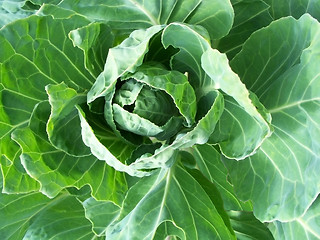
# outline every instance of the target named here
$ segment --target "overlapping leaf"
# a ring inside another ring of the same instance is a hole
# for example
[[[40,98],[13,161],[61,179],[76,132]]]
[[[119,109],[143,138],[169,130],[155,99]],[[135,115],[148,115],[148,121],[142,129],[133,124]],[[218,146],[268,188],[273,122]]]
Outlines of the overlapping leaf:
[[[272,114],[272,124],[275,130],[272,136],[264,142],[258,152],[253,156],[241,162],[225,161],[229,169],[239,196],[244,199],[252,199],[254,203],[254,213],[261,221],[269,221],[275,219],[289,221],[302,215],[320,192],[319,177],[318,170],[320,166],[320,127],[318,121],[320,114],[319,108],[320,100],[319,90],[320,85],[319,58],[319,43],[320,24],[308,15],[305,15],[298,20],[291,18],[285,18],[273,23],[269,27],[254,34],[246,43],[243,50],[232,60],[232,65],[249,88],[260,96],[260,100]],[[272,43],[281,41],[281,45]]]
[[[234,22],[231,30],[229,34],[225,37],[213,43],[214,47],[215,47],[220,51],[226,53],[229,59],[232,59],[241,49],[243,44],[248,37],[255,31],[259,29],[268,25],[273,19],[268,10],[271,7],[262,0],[235,0],[231,2],[235,12]]]
[[[194,158],[197,164],[199,169],[205,177],[207,177],[210,181],[216,185],[220,192],[223,200],[225,210],[246,211],[251,211],[252,209],[251,204],[248,202],[245,203],[238,199],[234,191],[232,183],[228,182],[227,177],[228,179],[228,172],[221,160],[220,153],[213,146],[208,144],[202,145],[197,145],[193,147],[189,151]]]
[[[100,236],[105,234],[105,231],[108,225],[112,223],[118,216],[121,208],[113,203],[114,202],[106,201],[98,201],[93,198],[89,198],[82,203],[85,210],[85,214],[86,218],[90,220],[92,223],[93,227],[92,229],[96,235]]]
[[[317,0],[300,0],[280,1],[264,0],[270,7],[269,11],[272,16],[274,19],[278,19],[282,17],[291,16],[298,18],[302,16],[302,15],[306,13],[310,13],[311,15],[319,20],[320,18],[320,8],[319,1]]]
[[[1,154],[10,161],[15,161],[6,168],[5,182],[9,176],[14,176],[10,173],[10,168],[23,169],[18,161],[19,147],[15,142],[11,140],[10,135],[13,130],[24,126],[28,123],[29,119],[35,105],[43,100],[48,99],[44,88],[48,84],[53,84],[64,81],[68,85],[78,90],[83,91],[92,85],[93,79],[83,66],[84,65],[83,54],[80,49],[74,48],[66,35],[55,34],[58,32],[67,33],[71,30],[89,23],[84,17],[75,16],[66,20],[56,20],[51,17],[44,17],[32,16],[26,19],[16,21],[0,30],[0,41],[2,48],[6,50],[0,52],[1,81],[0,94],[0,127],[1,135],[0,144]]]
[[[320,227],[319,223],[320,217],[319,211],[320,203],[320,198],[318,197],[312,204],[308,209],[304,215],[290,222],[282,222],[276,221],[270,224],[269,227],[271,231],[276,239],[293,240],[306,239],[315,240],[320,239]]]
[[[0,215],[1,219],[0,224],[0,235],[1,239],[75,239],[92,239],[96,237],[91,230],[91,224],[85,217],[83,207],[74,197],[66,195],[61,195],[53,200],[49,199],[40,193],[35,192],[26,194],[12,195],[0,194]]]
[[[87,2],[80,2],[73,0],[65,0],[60,2],[58,7],[72,11],[86,17],[92,21],[104,22],[109,24],[115,29],[121,33],[131,33],[133,30],[147,28],[156,25],[168,24],[172,22],[185,22],[196,25],[201,25],[207,28],[210,32],[212,39],[218,39],[226,35],[230,30],[233,20],[233,11],[230,2],[221,0],[216,1],[204,0],[178,0],[158,1],[152,0],[148,1],[138,0],[110,0],[106,1],[98,0]],[[56,14],[56,6],[51,5],[45,5],[42,9],[43,14]]]
[[[228,214],[230,217],[231,224],[236,234],[238,240],[262,240],[260,239],[267,240],[272,240],[274,239],[271,233],[268,229],[267,226],[255,218],[252,212],[238,211],[228,211]]]
[[[169,224],[168,235],[177,234],[180,239],[235,239],[234,235],[230,231],[213,202],[194,177],[188,173],[182,166],[177,166],[170,169],[163,169],[149,177],[142,179],[129,190],[119,217],[114,223],[106,229],[106,239],[123,239],[127,238],[136,239],[153,239],[159,226],[166,221],[170,222],[174,225]],[[189,226],[188,228],[182,226]]]
[[[22,150],[21,161],[28,174],[38,181],[41,184],[40,191],[51,198],[56,196],[61,190],[67,187],[75,187],[80,188],[85,185],[89,185],[92,191],[92,195],[98,199],[107,199],[118,203],[122,201],[123,195],[127,188],[125,179],[123,174],[118,172],[93,156],[77,157],[73,157],[67,154],[63,151],[59,150],[52,146],[47,137],[45,124],[49,118],[50,106],[46,101],[37,106],[32,116],[29,127],[15,130],[13,134],[13,138],[20,146]],[[119,156],[126,153],[121,147],[118,158],[129,158],[130,153],[125,156]]]
[[[1,0],[0,3],[0,28],[6,25],[7,24],[19,19],[28,17],[29,16],[35,13],[35,10],[31,9],[30,9],[25,5],[29,2],[26,0],[17,0],[13,1],[7,0]]]

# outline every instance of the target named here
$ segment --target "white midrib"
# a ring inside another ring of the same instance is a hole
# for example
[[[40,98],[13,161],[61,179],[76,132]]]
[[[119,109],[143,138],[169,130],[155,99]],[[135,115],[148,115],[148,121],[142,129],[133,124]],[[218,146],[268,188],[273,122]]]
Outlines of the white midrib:
[[[313,101],[320,101],[320,97],[316,97],[318,98],[307,99],[294,102],[290,104],[285,105],[275,108],[267,110],[272,114],[273,113],[275,113],[280,112],[285,109],[289,108],[294,107],[301,104]]]
[[[154,25],[160,25],[159,21],[146,9],[140,4],[135,0],[128,0],[133,4],[142,12],[149,18],[153,26]]]
[[[305,230],[309,232],[313,235],[317,237],[319,239],[320,239],[320,235],[308,226],[307,223],[306,223],[301,219],[298,218],[296,221],[300,224],[301,224],[301,225]]]

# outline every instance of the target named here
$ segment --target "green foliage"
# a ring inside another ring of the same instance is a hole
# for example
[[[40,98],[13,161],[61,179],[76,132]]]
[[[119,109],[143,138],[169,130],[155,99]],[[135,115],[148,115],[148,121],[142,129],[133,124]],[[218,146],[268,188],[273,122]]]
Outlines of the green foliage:
[[[262,0],[179,0],[157,1],[128,0],[112,1],[41,0],[15,1],[0,0],[0,189],[0,239],[179,239],[183,240],[196,239],[320,239],[319,208],[320,179],[318,172],[320,168],[320,23],[320,2],[316,0],[290,2]]]

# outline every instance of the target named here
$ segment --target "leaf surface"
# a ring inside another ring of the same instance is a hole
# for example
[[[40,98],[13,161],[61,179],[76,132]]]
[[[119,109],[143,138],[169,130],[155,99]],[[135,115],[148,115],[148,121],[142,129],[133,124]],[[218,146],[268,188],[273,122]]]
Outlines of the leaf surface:
[[[178,234],[179,239],[204,239],[208,238],[215,239],[235,239],[233,234],[229,231],[213,203],[197,181],[186,170],[179,166],[175,166],[169,170],[164,169],[153,175],[147,178],[142,179],[130,189],[123,206],[119,219],[106,229],[106,239],[123,239],[127,237],[134,239],[153,239],[158,227],[162,222],[167,221],[172,222],[176,229],[181,229],[182,226],[189,226],[181,231],[176,230],[172,233]],[[137,225],[140,226],[139,231],[135,230]],[[194,195],[195,191],[199,194]]]
[[[26,194],[12,195],[0,194],[0,216],[2,220],[0,223],[0,235],[1,239],[53,239],[62,239],[60,238],[71,239],[77,238],[86,239],[91,239],[95,237],[91,230],[91,225],[84,215],[84,211],[81,204],[74,197],[61,195],[53,200],[50,200],[40,193],[30,193]]]
[[[17,0],[13,1],[7,0],[2,0],[0,3],[0,28],[16,20],[23,18],[25,18],[35,13],[35,10],[29,9],[24,9],[24,7],[27,1],[25,0]]]
[[[194,158],[202,174],[215,184],[220,193],[223,200],[224,208],[227,210],[250,211],[252,210],[251,204],[248,202],[243,202],[239,200],[235,193],[233,186],[228,180],[228,171],[221,160],[220,153],[213,146],[208,144],[202,145],[196,145],[192,147],[193,148],[188,150]]]
[[[85,185],[89,185],[92,191],[92,195],[98,199],[108,199],[117,202],[121,202],[123,197],[122,194],[127,190],[126,182],[122,173],[115,172],[113,168],[100,161],[91,155],[83,157],[74,157],[67,154],[63,151],[57,149],[52,146],[47,137],[46,131],[46,124],[50,111],[50,106],[46,101],[38,105],[32,117],[30,127],[15,130],[13,134],[13,138],[20,146],[22,150],[22,154],[20,158],[23,166],[31,177],[37,180],[40,184],[40,192],[51,198],[57,196],[64,188],[73,187],[80,188]]]
[[[17,144],[11,140],[10,135],[13,130],[26,126],[28,122],[35,105],[40,102],[47,99],[45,88],[46,84],[54,84],[63,81],[69,86],[80,91],[91,87],[93,80],[91,76],[85,69],[83,65],[84,62],[81,50],[73,47],[71,42],[66,35],[60,35],[55,33],[60,32],[68,32],[73,29],[88,24],[88,20],[78,16],[72,17],[66,20],[59,20],[48,17],[31,16],[29,18],[18,20],[11,24],[7,25],[0,30],[0,44],[5,51],[0,51],[0,71],[1,75],[0,96],[0,144],[1,156],[14,163],[8,166],[6,171],[8,174],[4,181],[10,181],[9,176],[14,176],[10,173],[10,168],[22,169],[21,163],[17,162],[19,153],[19,148]],[[40,27],[43,31],[37,31]],[[35,184],[25,183],[33,186]],[[33,187],[29,190],[32,191]]]
[[[320,116],[319,105],[320,96],[318,91],[320,82],[318,62],[319,62],[319,38],[320,24],[307,14],[297,20],[290,18],[285,18],[273,23],[268,27],[252,35],[245,45],[244,49],[232,60],[232,65],[246,84],[259,96],[261,101],[272,114],[273,135],[265,141],[255,155],[242,162],[225,161],[229,169],[239,197],[245,200],[249,198],[253,200],[255,216],[262,221],[270,221],[275,219],[283,221],[290,221],[302,215],[314,200],[319,193],[320,187],[317,180],[320,161],[319,155],[320,151],[320,127],[318,121]],[[281,46],[272,44],[270,42],[282,42]],[[242,66],[248,69],[245,74],[241,69]],[[260,40],[267,41],[262,45]],[[255,48],[254,53],[250,51]],[[250,76],[246,73],[250,71]],[[250,52],[250,60],[248,56]]]
[[[320,228],[319,224],[320,216],[319,214],[320,200],[319,196],[312,204],[309,208],[304,215],[290,222],[282,222],[276,221],[270,224],[269,228],[273,234],[276,239],[292,240],[305,239],[316,240],[320,238]]]
[[[261,223],[260,221],[256,219],[252,212],[238,211],[228,211],[228,214],[230,217],[231,224],[236,234],[238,240],[258,240],[262,239],[267,240],[274,240],[274,239],[271,233],[265,224]],[[275,238],[278,239],[282,239],[280,238]]]
[[[131,32],[133,30],[146,28],[157,25],[165,25],[174,22],[185,22],[196,25],[201,25],[209,29],[213,39],[219,39],[228,33],[231,27],[233,19],[233,11],[230,2],[221,0],[216,1],[204,0],[170,0],[164,1],[122,0],[111,0],[105,1],[99,0],[87,2],[80,2],[73,0],[64,0],[58,6],[70,10],[85,16],[92,21],[104,22],[112,25],[112,28],[125,33]]]

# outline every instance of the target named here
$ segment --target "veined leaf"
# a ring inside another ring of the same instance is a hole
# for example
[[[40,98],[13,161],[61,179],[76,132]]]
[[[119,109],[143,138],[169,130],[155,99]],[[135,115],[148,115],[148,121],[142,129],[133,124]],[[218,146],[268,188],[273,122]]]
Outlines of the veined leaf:
[[[85,16],[92,21],[104,22],[110,24],[112,28],[125,33],[129,33],[133,30],[147,28],[151,26],[168,24],[172,22],[185,22],[196,25],[201,25],[209,29],[213,39],[218,39],[226,35],[230,30],[233,20],[233,12],[232,7],[229,1],[219,0],[215,1],[205,0],[174,0],[158,1],[152,0],[148,1],[136,0],[107,0],[109,1],[98,0],[87,2],[79,2],[75,0],[62,0],[59,7],[71,10],[83,16]],[[48,14],[49,12],[45,5],[43,11]]]
[[[88,21],[82,17],[77,16],[64,20],[57,20],[50,17],[45,17],[31,16],[29,18],[18,20],[11,24],[7,25],[0,30],[0,45],[5,51],[0,51],[0,80],[1,84],[0,91],[0,131],[1,135],[0,144],[1,155],[14,163],[12,167],[23,168],[18,161],[19,148],[17,144],[11,140],[10,135],[13,130],[27,125],[35,104],[47,99],[45,88],[47,84],[54,84],[64,81],[69,86],[81,91],[91,86],[93,81],[90,75],[83,67],[83,54],[80,49],[74,48],[71,41],[64,35],[55,34],[58,32],[68,32],[75,28],[88,24]],[[4,181],[10,181],[7,176]],[[42,31],[36,31],[41,27]]]
[[[319,224],[320,216],[319,214],[320,200],[319,196],[312,204],[308,209],[304,215],[290,222],[281,222],[277,221],[270,223],[269,228],[273,234],[276,239],[293,240],[306,239],[315,240],[320,239],[320,228]]]
[[[178,165],[169,169],[163,169],[149,177],[142,179],[129,190],[119,217],[112,225],[107,228],[106,235],[106,239],[122,239],[126,238],[137,239],[153,239],[156,233],[158,226],[165,221],[172,222],[175,229],[184,229],[181,231],[175,230],[167,233],[170,235],[179,233],[178,237],[183,240],[188,239],[235,239],[234,235],[229,231],[217,210],[215,206],[201,186],[185,169]],[[193,192],[199,192],[196,197]],[[139,230],[135,227],[139,225]]]
[[[118,203],[122,201],[123,195],[127,188],[123,173],[115,172],[114,169],[97,159],[92,155],[84,157],[73,157],[60,150],[53,147],[47,138],[46,129],[46,124],[50,111],[50,106],[46,101],[38,105],[35,110],[31,119],[29,127],[22,129],[18,129],[13,132],[13,138],[20,146],[22,150],[22,154],[20,157],[22,164],[30,176],[37,180],[40,184],[40,192],[51,198],[57,196],[62,189],[69,187],[75,187],[80,188],[85,185],[89,185],[92,191],[92,195],[98,199],[108,199]]]
[[[85,215],[87,219],[89,219],[92,223],[92,229],[96,235],[100,236],[105,234],[106,227],[114,221],[118,216],[120,212],[120,207],[109,201],[98,201],[93,198],[89,198],[82,203],[85,211]]]
[[[7,24],[19,19],[28,17],[29,16],[35,13],[35,10],[29,9],[24,9],[24,7],[28,1],[26,0],[17,0],[13,1],[9,0],[4,0],[0,1],[0,28],[6,25]]]
[[[261,223],[260,221],[256,219],[252,212],[238,211],[227,211],[230,218],[231,224],[236,234],[238,240],[274,240],[274,239],[271,233],[265,224]],[[278,239],[282,239],[280,238],[275,238]]]
[[[68,154],[79,157],[89,155],[91,154],[90,149],[86,147],[82,140],[81,133],[80,119],[79,118],[78,112],[75,106],[86,102],[86,94],[79,94],[73,89],[68,87],[63,83],[56,85],[50,85],[46,86],[46,89],[51,107],[51,112],[50,117],[47,123],[47,131],[49,140],[52,145]]]
[[[116,170],[121,172],[125,172],[132,176],[136,176],[140,177],[150,175],[150,173],[137,170],[134,169],[130,167],[122,162],[115,156],[110,151],[105,145],[101,143],[104,139],[99,140],[98,138],[89,124],[85,117],[85,113],[79,108],[78,109],[81,123],[82,133],[83,142],[91,149],[92,154],[100,160],[105,161],[108,165],[112,167]]]
[[[302,0],[280,1],[264,0],[266,3],[270,5],[270,7],[269,11],[272,16],[274,19],[278,19],[282,17],[291,16],[295,17],[296,18],[300,18],[303,14],[308,13],[312,14],[311,15],[319,20],[320,18],[320,10],[319,1],[317,0]]]
[[[173,100],[180,113],[185,119],[188,127],[192,126],[195,122],[196,108],[196,97],[193,89],[189,83],[187,77],[183,74],[177,71],[169,71],[159,66],[141,65],[135,73],[127,75],[124,80],[129,78],[133,78],[138,81],[147,85],[155,89],[162,90],[166,92]]]
[[[73,44],[83,50],[84,55],[85,59],[85,65],[87,70],[96,78],[103,70],[104,65],[108,52],[109,48],[111,48],[113,44],[114,37],[112,33],[110,28],[105,24],[97,23],[92,23],[88,25],[71,31],[70,30],[69,37],[73,42]]]
[[[255,31],[270,24],[273,19],[270,14],[269,11],[270,6],[262,0],[235,0],[232,4],[235,14],[234,22],[231,30],[229,34],[225,37],[217,41],[213,42],[213,46],[217,48],[220,51],[227,54],[228,58],[231,59],[241,50],[243,44],[248,37]]]
[[[251,204],[248,202],[245,203],[238,199],[233,188],[233,185],[227,180],[228,176],[228,171],[221,160],[220,154],[213,146],[208,144],[202,145],[196,145],[189,149],[188,150],[192,155],[195,159],[198,166],[203,175],[208,178],[211,182],[215,184],[221,194],[223,201],[224,207],[226,210],[251,211],[252,209]]]
[[[273,135],[265,141],[255,155],[242,162],[225,161],[229,169],[238,194],[243,200],[252,199],[254,204],[254,214],[262,221],[269,221],[273,220],[290,221],[302,215],[320,192],[320,185],[318,180],[320,164],[320,127],[318,121],[320,114],[319,108],[320,100],[320,75],[319,66],[320,24],[309,15],[305,15],[298,20],[291,18],[284,18],[273,23],[268,27],[253,34],[245,44],[244,49],[235,58],[232,62],[232,66],[238,71],[240,76],[249,87],[260,96],[260,100],[272,114]],[[282,42],[281,46],[272,44],[270,42]],[[242,66],[246,68],[250,75],[241,70]],[[250,51],[250,61],[247,55]],[[261,40],[266,41],[262,45]]]
[[[1,239],[28,239],[32,240],[41,239],[59,239],[63,238],[68,239],[93,239],[95,236],[91,229],[91,224],[85,217],[82,206],[75,197],[65,195],[61,195],[52,200],[49,199],[40,193],[27,193],[29,194],[10,195],[0,194],[0,218],[2,219],[0,222],[0,235]]]
[[[11,194],[23,193],[27,193],[37,191],[40,189],[39,183],[34,179],[28,175],[28,174],[21,164],[20,159],[21,149],[16,154],[15,159],[11,160],[7,159],[3,154],[1,157],[0,163],[1,171],[1,176],[3,176],[3,181],[1,185],[2,189],[2,193]]]
[[[176,150],[181,150],[185,148],[191,147],[196,144],[203,144],[207,142],[215,127],[217,122],[222,114],[224,103],[222,95],[217,91],[212,91],[206,96],[205,102],[209,106],[207,110],[206,114],[203,118],[199,120],[195,127],[191,130],[185,133],[182,133],[176,137],[176,139],[169,145],[164,145],[160,148],[155,151],[153,155],[147,154],[143,155],[130,165],[136,169],[145,169],[162,168],[166,168],[170,167],[175,160],[172,156],[173,156]]]
[[[209,75],[213,82],[211,85],[216,89],[220,89],[229,96],[233,98],[244,111],[242,114],[237,115],[237,106],[227,105],[226,112],[228,112],[230,117],[224,116],[224,121],[219,120],[221,128],[219,128],[218,132],[229,132],[229,136],[221,142],[217,141],[218,145],[225,156],[229,158],[243,159],[249,155],[252,155],[263,142],[268,137],[271,135],[271,130],[267,119],[272,119],[266,111],[263,115],[257,110],[258,104],[253,104],[253,102],[249,96],[249,92],[245,86],[240,80],[238,76],[233,72],[229,66],[227,57],[216,50],[209,49],[201,56],[201,65],[207,74]],[[254,123],[249,127],[242,127],[242,125],[246,125],[247,122]],[[242,144],[240,146],[238,139],[242,137],[244,139]],[[236,120],[240,127],[233,128]],[[231,98],[228,102],[232,102]],[[242,120],[243,117],[246,120]],[[236,128],[239,131],[235,131]]]

